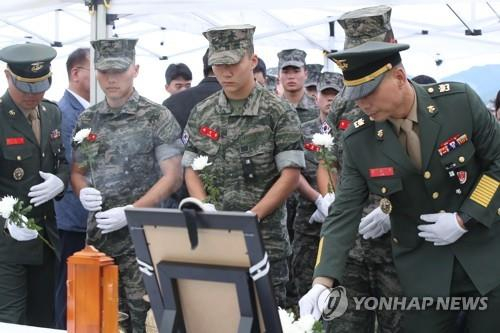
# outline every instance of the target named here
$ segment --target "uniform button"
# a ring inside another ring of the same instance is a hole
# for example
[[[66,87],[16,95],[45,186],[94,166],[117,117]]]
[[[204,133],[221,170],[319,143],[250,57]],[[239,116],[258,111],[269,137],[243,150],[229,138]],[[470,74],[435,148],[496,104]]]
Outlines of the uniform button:
[[[17,160],[21,160],[22,159],[21,156],[18,155],[17,158]]]
[[[398,244],[399,242],[399,240],[395,237],[393,237],[392,240],[395,244]]]
[[[424,174],[424,178],[426,179],[430,179],[431,177],[431,172],[427,171],[425,171]]]
[[[437,199],[439,197],[439,193],[438,192],[434,192],[432,195],[432,196],[433,199]]]
[[[387,188],[386,187],[382,187],[381,190],[381,191],[384,195],[387,191]]]
[[[42,153],[42,158],[46,157],[45,156],[45,153]]]
[[[43,218],[45,219],[43,220],[47,220],[47,216],[45,214]]]
[[[465,158],[462,156],[461,155],[458,159],[458,160],[460,163],[464,163],[465,162]]]
[[[246,159],[245,162],[246,164],[250,164],[251,163],[250,159]]]
[[[498,208],[497,211],[497,215],[500,215],[500,208]]]
[[[248,178],[254,178],[254,175],[252,174],[247,175],[250,177]]]
[[[429,93],[433,93],[434,91],[435,90],[431,87],[429,87],[428,90]]]

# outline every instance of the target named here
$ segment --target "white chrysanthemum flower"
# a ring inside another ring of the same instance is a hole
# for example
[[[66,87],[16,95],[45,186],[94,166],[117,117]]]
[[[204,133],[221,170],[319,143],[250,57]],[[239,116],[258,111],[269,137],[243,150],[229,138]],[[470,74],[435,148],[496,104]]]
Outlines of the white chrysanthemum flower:
[[[191,165],[192,169],[196,171],[200,171],[204,169],[207,166],[212,165],[212,163],[208,163],[208,156],[200,155],[194,159]]]
[[[324,133],[326,134],[319,133],[315,133],[313,136],[312,140],[313,144],[329,149],[333,146],[333,138],[330,134]]]
[[[13,211],[14,210],[14,206],[18,203],[18,199],[13,197],[9,195],[3,197],[0,201],[0,214],[4,219],[8,219]]]
[[[91,128],[85,128],[80,130],[74,135],[73,140],[75,142],[78,144],[82,143],[84,139],[88,137],[88,136],[91,132]]]
[[[312,332],[313,328],[314,325],[316,321],[313,316],[309,314],[310,315],[301,316],[298,320],[294,322],[294,326],[295,326],[302,332]]]

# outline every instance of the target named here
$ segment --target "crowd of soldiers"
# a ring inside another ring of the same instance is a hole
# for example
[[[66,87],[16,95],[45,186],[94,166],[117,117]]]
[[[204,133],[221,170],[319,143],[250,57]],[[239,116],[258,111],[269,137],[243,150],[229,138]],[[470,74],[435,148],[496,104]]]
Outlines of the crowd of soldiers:
[[[0,59],[7,63],[8,90],[0,100],[0,196],[12,195],[35,207],[29,214],[41,228],[37,234],[3,217],[0,239],[0,321],[38,326],[65,328],[65,304],[66,258],[88,244],[114,258],[119,268],[120,311],[127,313],[126,332],[144,332],[149,305],[124,213],[127,207],[174,207],[187,195],[201,200],[206,211],[240,211],[255,215],[270,263],[270,277],[277,306],[319,318],[326,305],[322,302],[335,286],[344,286],[349,297],[450,296],[488,296],[488,311],[454,312],[425,311],[412,313],[395,310],[358,310],[351,301],[342,317],[323,321],[326,332],[460,332],[491,332],[500,326],[500,267],[496,258],[500,253],[500,196],[497,192],[500,176],[500,128],[477,96],[466,84],[450,83],[420,85],[408,79],[399,54],[409,46],[397,43],[390,24],[391,7],[376,6],[345,13],[337,21],[346,33],[344,51],[328,54],[343,73],[322,71],[322,65],[306,64],[306,53],[298,49],[281,50],[274,80],[253,50],[254,25],[214,27],[203,33],[210,44],[203,60],[205,78],[198,86],[190,88],[191,72],[181,63],[168,68],[166,89],[182,90],[159,105],[141,96],[133,87],[140,68],[135,62],[136,39],[104,39],[91,42],[97,79],[106,99],[92,106],[88,104],[89,49],[76,50],[67,61],[70,86],[58,106],[42,98],[51,83],[50,61],[57,55],[52,47],[36,44],[14,45],[0,50]],[[199,156],[207,156],[213,183],[206,184],[192,163]],[[317,133],[332,137],[331,158],[320,157],[321,146],[313,140]],[[219,197],[209,196],[207,185],[218,189]],[[39,240],[38,234],[49,240],[53,248]],[[184,79],[174,77],[180,71]]]

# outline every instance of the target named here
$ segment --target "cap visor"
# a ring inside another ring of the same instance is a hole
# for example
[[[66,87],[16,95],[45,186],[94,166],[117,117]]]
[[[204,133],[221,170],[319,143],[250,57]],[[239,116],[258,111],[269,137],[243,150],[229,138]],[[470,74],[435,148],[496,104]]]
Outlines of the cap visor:
[[[16,87],[16,88],[25,93],[33,93],[31,94],[41,93],[47,91],[50,87],[51,85],[49,79],[47,79],[37,82],[32,83],[24,82],[17,80],[12,75],[12,79],[13,83]]]
[[[243,57],[245,51],[241,50],[226,50],[224,51],[220,51],[214,52],[211,54],[209,54],[208,61],[209,66],[216,65],[230,65],[239,63]]]
[[[132,62],[123,58],[107,58],[99,61],[95,63],[95,68],[100,71],[116,70],[117,71],[124,71],[128,69],[132,63]]]
[[[306,65],[302,62],[298,61],[286,61],[281,64],[280,69],[282,69],[288,66],[299,67],[297,68],[303,67]]]
[[[342,91],[342,87],[339,87],[335,85],[325,85],[320,87],[319,91],[323,91],[327,89],[332,89],[338,92]]]
[[[373,92],[378,86],[384,77],[385,74],[379,76],[374,79],[360,85],[354,86],[344,86],[340,94],[341,97],[347,100],[357,100],[367,96]]]

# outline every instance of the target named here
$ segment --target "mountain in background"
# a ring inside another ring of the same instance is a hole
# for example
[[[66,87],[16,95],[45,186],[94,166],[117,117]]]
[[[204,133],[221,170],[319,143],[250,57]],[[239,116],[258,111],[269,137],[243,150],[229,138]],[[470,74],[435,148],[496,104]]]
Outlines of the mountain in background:
[[[488,107],[495,98],[497,93],[500,89],[500,64],[490,64],[492,65],[475,66],[469,69],[444,78],[443,81],[453,81],[464,82],[470,85],[479,95]]]

